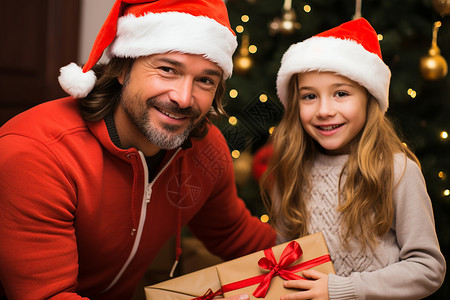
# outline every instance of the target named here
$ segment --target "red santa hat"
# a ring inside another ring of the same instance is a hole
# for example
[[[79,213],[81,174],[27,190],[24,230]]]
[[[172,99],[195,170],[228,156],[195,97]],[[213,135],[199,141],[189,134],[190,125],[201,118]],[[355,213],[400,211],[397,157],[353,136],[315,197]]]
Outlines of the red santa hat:
[[[160,53],[177,52],[202,55],[207,59],[219,65],[223,70],[225,79],[231,76],[233,66],[232,56],[237,46],[236,36],[230,26],[226,7],[223,0],[155,0],[151,1],[139,0],[117,0],[114,4],[96,39],[87,62],[82,68],[72,63],[60,69],[61,73],[58,79],[61,86],[67,93],[77,98],[85,97],[92,90],[97,78],[91,69],[99,60],[105,50],[108,57],[128,57],[135,58]]]
[[[383,62],[377,33],[367,20],[362,17],[342,24],[312,37],[304,41],[292,45],[283,56],[277,79],[277,92],[280,99],[286,109],[288,101],[288,87],[290,79],[294,74],[312,71],[331,71],[357,82],[367,89],[376,99],[379,103],[381,109],[384,113],[388,107],[389,88],[391,73],[387,65]]]

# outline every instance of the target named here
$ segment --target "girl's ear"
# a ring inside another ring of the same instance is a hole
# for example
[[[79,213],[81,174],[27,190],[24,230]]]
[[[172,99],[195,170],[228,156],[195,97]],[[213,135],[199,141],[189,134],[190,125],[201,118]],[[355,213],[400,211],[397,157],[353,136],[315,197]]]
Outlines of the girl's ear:
[[[126,75],[126,73],[128,72],[124,71],[117,77],[118,82],[123,86],[124,84],[125,79]]]

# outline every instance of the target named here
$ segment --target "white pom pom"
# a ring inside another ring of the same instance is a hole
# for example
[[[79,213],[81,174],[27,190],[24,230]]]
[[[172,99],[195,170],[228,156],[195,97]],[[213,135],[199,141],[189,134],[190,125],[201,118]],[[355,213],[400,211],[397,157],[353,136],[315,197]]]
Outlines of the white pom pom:
[[[75,98],[81,98],[86,97],[93,88],[97,79],[94,72],[90,69],[88,72],[84,73],[80,67],[74,63],[70,63],[70,64],[64,67],[60,68],[60,76],[57,78],[60,84],[64,91]]]

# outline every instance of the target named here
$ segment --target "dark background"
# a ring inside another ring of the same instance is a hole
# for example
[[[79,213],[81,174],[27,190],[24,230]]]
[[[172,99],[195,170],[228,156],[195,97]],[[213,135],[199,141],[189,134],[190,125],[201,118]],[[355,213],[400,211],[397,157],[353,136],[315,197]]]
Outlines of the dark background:
[[[404,135],[406,144],[418,154],[434,208],[437,232],[443,253],[447,258],[450,250],[450,197],[444,192],[449,189],[450,150],[448,138],[441,138],[442,131],[450,132],[450,74],[439,80],[428,80],[421,75],[420,58],[427,54],[431,45],[433,25],[437,20],[443,22],[438,32],[437,43],[443,57],[450,63],[450,16],[439,12],[433,4],[448,2],[448,0],[364,0],[361,13],[383,37],[381,44],[384,60],[392,72],[389,114]],[[236,125],[231,125],[226,118],[215,122],[226,136],[231,151],[238,150],[241,156],[235,160],[237,182],[240,195],[255,215],[264,214],[256,180],[251,176],[254,155],[266,142],[271,127],[276,125],[284,111],[276,96],[275,87],[276,76],[282,55],[291,44],[338,25],[353,18],[355,11],[355,0],[317,0],[305,1],[293,0],[292,7],[302,28],[285,33],[272,33],[268,26],[276,18],[283,18],[283,0],[227,0],[232,28],[241,25],[245,32],[237,34],[241,46],[246,33],[250,45],[258,46],[254,55],[237,50],[235,58],[246,57],[253,64],[247,70],[236,60],[233,78],[228,81],[228,90],[236,89],[238,96],[234,98],[227,95],[227,112],[238,119]],[[12,1],[2,1],[3,15],[0,19],[0,26],[6,30],[0,51],[0,126],[13,116],[38,103],[65,96],[57,81],[60,67],[77,60],[80,8],[80,0],[30,0],[25,4]],[[429,299],[450,299],[450,284],[447,279],[441,288]],[[242,14],[250,17],[248,22],[241,21]],[[259,100],[261,93],[267,97],[266,103]],[[416,92],[414,99],[408,93],[409,88]],[[305,12],[304,5],[311,6],[311,12]]]
[[[432,2],[446,2],[427,0],[397,0],[393,1],[365,0],[362,4],[361,13],[384,38],[380,41],[384,61],[391,68],[390,104],[388,114],[403,135],[405,143],[415,152],[421,162],[429,193],[434,209],[437,231],[442,251],[449,258],[450,244],[450,197],[444,192],[449,190],[450,154],[449,138],[441,138],[442,131],[450,132],[450,74],[438,80],[427,80],[421,73],[420,59],[427,54],[431,46],[433,26],[438,20],[442,23],[437,36],[437,44],[445,60],[450,63],[450,1],[447,1],[446,14],[442,15]],[[284,1],[264,0],[227,0],[232,28],[241,25],[245,30],[237,35],[241,46],[246,34],[250,45],[257,45],[258,51],[251,55],[237,51],[235,57],[247,56],[253,64],[249,69],[243,68],[236,60],[234,73],[227,88],[238,90],[238,95],[235,99],[229,96],[227,111],[239,121],[233,126],[225,120],[217,122],[228,141],[231,151],[238,150],[243,154],[235,162],[235,170],[240,194],[254,213],[260,215],[265,213],[258,194],[258,187],[250,172],[254,166],[252,161],[255,154],[267,140],[269,128],[277,123],[282,114],[282,106],[277,100],[275,87],[276,75],[283,54],[291,44],[351,20],[355,14],[355,0],[330,0],[292,1],[292,5],[301,28],[287,33],[270,34],[269,25],[276,18],[282,18]],[[442,287],[429,299],[450,299],[450,284],[447,278]],[[269,101],[262,103],[258,100],[261,94],[268,95]],[[415,91],[416,95],[413,99],[408,93],[409,88]],[[250,17],[248,22],[241,21],[242,14]],[[308,14],[304,9],[305,4],[312,8]]]

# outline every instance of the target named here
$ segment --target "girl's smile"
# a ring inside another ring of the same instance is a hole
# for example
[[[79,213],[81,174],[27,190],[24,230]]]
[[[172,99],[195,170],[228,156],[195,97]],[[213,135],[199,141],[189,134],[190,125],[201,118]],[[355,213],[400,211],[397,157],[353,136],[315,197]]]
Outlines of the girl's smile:
[[[368,98],[366,89],[361,86],[357,83],[345,77],[329,72],[314,72],[300,73],[298,77],[299,107],[300,119],[303,127],[308,134],[329,154],[344,154],[349,153],[350,148],[356,137],[364,127],[366,119],[366,109]]]

